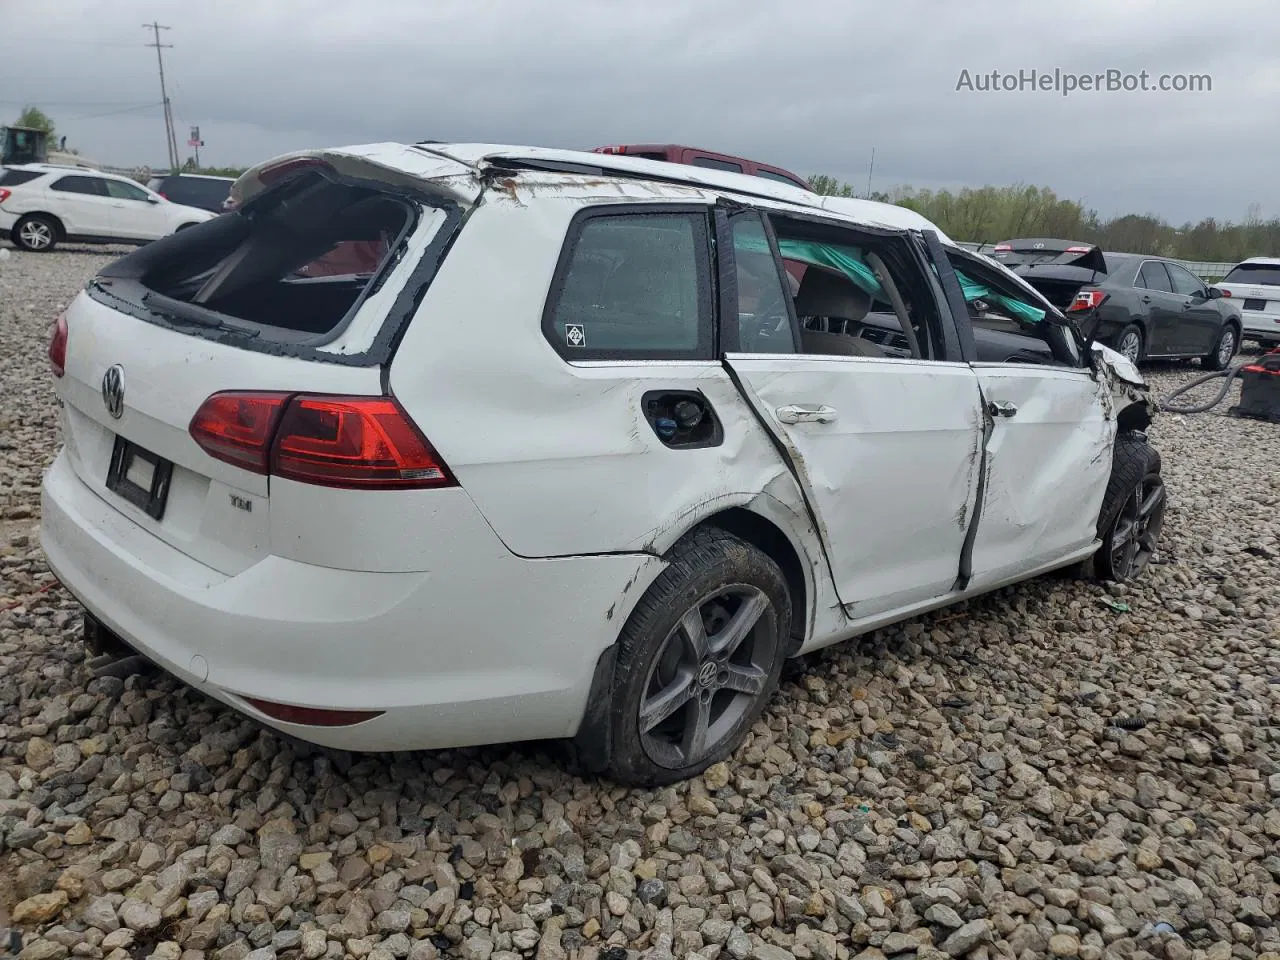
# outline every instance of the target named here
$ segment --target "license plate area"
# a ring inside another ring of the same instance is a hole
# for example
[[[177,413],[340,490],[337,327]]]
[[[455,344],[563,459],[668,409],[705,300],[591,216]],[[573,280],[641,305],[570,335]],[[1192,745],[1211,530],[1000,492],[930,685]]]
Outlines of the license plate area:
[[[172,463],[118,435],[115,440],[106,483],[107,489],[133,504],[158,521],[163,518],[173,469]]]
[[[1265,310],[1267,301],[1263,299],[1245,299],[1243,306],[1245,310],[1261,311]]]

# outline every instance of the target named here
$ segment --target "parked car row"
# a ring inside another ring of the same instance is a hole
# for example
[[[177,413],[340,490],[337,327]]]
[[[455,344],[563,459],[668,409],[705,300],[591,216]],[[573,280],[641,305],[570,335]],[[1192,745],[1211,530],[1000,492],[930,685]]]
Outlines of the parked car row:
[[[1083,331],[1137,363],[1150,359],[1200,359],[1207,369],[1219,370],[1230,364],[1247,332],[1240,312],[1223,289],[1209,285],[1174,260],[1157,256],[1107,252],[1092,244],[1046,238],[1008,240],[996,245],[991,255],[1045,295],[1056,306],[1075,317]]]
[[[934,224],[904,207],[820,195],[766,178],[620,155],[491,145],[386,143],[289,154],[253,168],[235,183],[232,212],[135,251],[98,272],[55,325],[49,351],[66,442],[43,480],[41,540],[51,569],[87,610],[87,636],[132,649],[234,709],[300,738],[348,750],[396,750],[571,737],[585,766],[629,783],[660,784],[695,775],[740,745],[775,689],[785,660],[1054,569],[1120,581],[1140,576],[1156,549],[1166,502],[1160,459],[1142,433],[1154,410],[1138,370],[1124,356],[1084,338],[1069,316],[1013,271],[953,244]],[[343,246],[349,257],[311,270]]]
[[[7,235],[16,247],[31,252],[48,252],[62,242],[101,244],[138,244],[151,242],[214,217],[220,212],[234,180],[227,178],[180,175],[158,178],[145,187],[130,178],[97,170],[53,164],[22,164],[0,169],[0,235]]]

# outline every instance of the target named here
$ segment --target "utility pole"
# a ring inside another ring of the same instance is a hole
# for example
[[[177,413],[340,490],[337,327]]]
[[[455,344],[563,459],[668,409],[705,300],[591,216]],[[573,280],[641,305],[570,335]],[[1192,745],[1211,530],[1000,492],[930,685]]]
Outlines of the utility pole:
[[[867,199],[871,199],[871,193],[872,173],[874,168],[875,148],[872,146],[867,182],[867,190],[866,195]]]
[[[142,24],[143,28],[152,30],[154,35],[154,42],[146,45],[152,46],[156,49],[166,128],[166,138],[171,172],[178,173],[180,161],[173,124],[171,105],[166,89],[161,49],[165,47],[172,48],[172,44],[160,44],[160,30],[170,30],[170,27],[154,22],[150,24]]]

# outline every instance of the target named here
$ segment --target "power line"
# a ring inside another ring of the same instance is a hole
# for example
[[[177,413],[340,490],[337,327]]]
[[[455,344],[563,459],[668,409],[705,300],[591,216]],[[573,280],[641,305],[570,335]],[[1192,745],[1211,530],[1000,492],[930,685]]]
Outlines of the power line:
[[[154,42],[146,46],[152,46],[156,49],[166,128],[166,134],[171,170],[175,172],[179,169],[179,158],[173,124],[171,105],[166,89],[162,53],[162,48],[167,47],[171,48],[173,44],[160,44],[160,30],[168,30],[172,28],[155,22],[142,25],[144,29],[152,29],[154,36]]]

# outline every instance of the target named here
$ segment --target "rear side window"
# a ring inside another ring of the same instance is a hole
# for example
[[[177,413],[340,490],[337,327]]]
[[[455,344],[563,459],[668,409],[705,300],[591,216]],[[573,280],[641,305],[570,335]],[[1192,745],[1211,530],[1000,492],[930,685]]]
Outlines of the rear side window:
[[[67,176],[59,179],[49,186],[51,190],[62,192],[98,196],[108,196],[106,182],[100,178],[81,176]]]
[[[1138,279],[1138,286],[1155,291],[1174,292],[1163,263],[1153,261],[1146,261],[1141,268]]]
[[[36,179],[43,175],[40,171],[27,171],[10,169],[0,172],[0,187],[11,187],[21,185]]]
[[[694,359],[711,357],[711,305],[706,214],[701,212],[592,213],[582,215],[572,224],[544,316],[544,334],[566,359]]]

